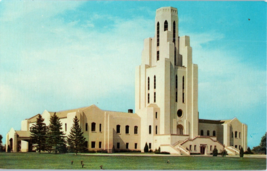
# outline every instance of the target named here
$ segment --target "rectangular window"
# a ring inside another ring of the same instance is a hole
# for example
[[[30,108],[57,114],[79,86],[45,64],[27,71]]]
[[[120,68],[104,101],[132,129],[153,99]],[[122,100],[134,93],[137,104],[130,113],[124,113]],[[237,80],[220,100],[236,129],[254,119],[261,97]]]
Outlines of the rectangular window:
[[[137,149],[137,143],[135,143],[135,149]]]
[[[184,93],[183,91],[182,97],[182,101],[184,104]]]
[[[125,133],[128,134],[129,134],[129,126],[127,124],[125,128]]]
[[[190,152],[192,149],[192,145],[190,145],[189,148]]]
[[[65,123],[65,131],[67,131],[67,123]]]
[[[154,104],[156,101],[156,92],[154,92]]]
[[[155,114],[155,118],[157,118],[157,111]]]
[[[91,141],[91,148],[95,148],[95,141]]]
[[[148,84],[147,87],[148,85],[148,90],[150,90],[150,78],[148,76]]]
[[[155,128],[155,132],[157,135],[157,125]]]
[[[237,131],[235,131],[235,138],[237,138]]]
[[[99,142],[99,148],[101,148],[102,142]]]
[[[210,145],[210,151],[212,151],[212,145]]]
[[[157,51],[157,62],[159,59],[159,51]]]
[[[101,124],[99,124],[99,132],[101,132]]]
[[[150,94],[148,92],[148,100],[147,98],[149,104],[150,102]]]
[[[134,134],[138,134],[138,126],[135,126],[134,129]]]
[[[88,141],[85,141],[85,147],[88,148]]]
[[[235,148],[237,148],[237,145],[235,145]]]
[[[129,143],[126,143],[126,149],[130,148],[129,147]]]
[[[120,143],[117,143],[117,149],[120,149]]]
[[[116,133],[120,133],[120,125],[117,125],[116,128]]]
[[[154,89],[156,89],[156,76],[154,74]]]
[[[196,151],[196,145],[194,145],[194,151]]]
[[[152,130],[151,129],[151,125],[149,125],[149,134],[151,134]]]
[[[151,149],[151,143],[149,143],[149,149]]]
[[[241,138],[241,132],[239,132],[239,138]]]
[[[178,98],[178,94],[176,90],[176,95],[175,100],[177,103]]]

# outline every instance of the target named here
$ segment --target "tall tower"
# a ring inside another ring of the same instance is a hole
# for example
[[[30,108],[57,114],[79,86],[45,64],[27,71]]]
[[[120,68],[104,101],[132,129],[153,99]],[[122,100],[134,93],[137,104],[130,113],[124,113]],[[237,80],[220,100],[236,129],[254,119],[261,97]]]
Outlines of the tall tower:
[[[190,136],[190,138],[197,136],[198,132],[198,66],[192,63],[192,49],[190,46],[190,41],[188,36],[179,37],[178,24],[178,16],[177,9],[172,7],[163,7],[156,10],[155,25],[155,34],[154,38],[148,38],[144,40],[144,48],[142,54],[142,64],[136,68],[135,99],[135,108],[136,112],[141,118],[141,147],[146,143],[151,143],[151,148],[155,150],[155,137],[161,134],[168,135],[178,134],[180,135],[185,134]]]

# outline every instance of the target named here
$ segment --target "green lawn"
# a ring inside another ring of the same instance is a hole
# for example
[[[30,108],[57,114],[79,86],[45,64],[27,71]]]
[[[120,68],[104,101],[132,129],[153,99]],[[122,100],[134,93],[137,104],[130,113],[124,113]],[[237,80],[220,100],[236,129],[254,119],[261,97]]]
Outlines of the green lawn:
[[[165,169],[174,170],[243,170],[261,170],[266,169],[266,159],[252,158],[226,157],[214,157],[192,156],[172,156],[168,155],[164,156],[155,156],[151,157],[147,156],[114,156],[80,155],[76,156],[72,154],[49,154],[27,153],[0,153],[0,169],[95,169],[93,170],[100,169],[99,165],[103,165],[103,169],[112,170],[122,169],[125,170],[167,170]],[[81,167],[81,159],[85,163],[84,168]],[[166,163],[168,159],[171,163]],[[71,161],[75,162],[71,165]]]

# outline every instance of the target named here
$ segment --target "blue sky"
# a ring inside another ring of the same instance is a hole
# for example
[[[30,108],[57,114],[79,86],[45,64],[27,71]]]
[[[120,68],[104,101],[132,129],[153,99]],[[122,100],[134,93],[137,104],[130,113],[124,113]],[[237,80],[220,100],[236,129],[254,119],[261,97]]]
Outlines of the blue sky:
[[[154,37],[154,19],[156,9],[165,6],[172,6],[178,8],[179,22],[179,36],[186,35],[190,36],[193,53],[193,62],[199,65],[199,117],[205,119],[231,119],[236,117],[242,122],[248,124],[248,146],[253,147],[258,145],[266,130],[266,2],[195,2],[171,1],[167,2],[155,1],[144,2],[136,1],[129,2],[119,1],[112,2],[108,1],[24,1],[0,0],[0,112],[1,116],[0,125],[0,132],[4,137],[11,127],[19,131],[21,121],[45,110],[56,111],[71,109],[95,104],[102,109],[125,111],[130,108],[134,108],[134,89],[135,67],[141,63],[141,54],[145,37]]]

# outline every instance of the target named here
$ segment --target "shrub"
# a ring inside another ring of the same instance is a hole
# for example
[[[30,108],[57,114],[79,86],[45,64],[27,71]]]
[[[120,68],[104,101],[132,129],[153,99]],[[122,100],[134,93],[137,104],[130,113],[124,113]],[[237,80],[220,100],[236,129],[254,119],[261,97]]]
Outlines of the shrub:
[[[213,151],[213,156],[217,156],[218,155],[218,151],[216,147],[215,147]]]
[[[239,157],[243,157],[244,153],[244,151],[242,147],[241,147],[239,155],[241,156]]]
[[[254,154],[251,150],[249,146],[246,152],[243,153],[246,154]]]
[[[144,148],[144,152],[148,152],[148,148],[149,150],[147,143],[146,143]]]
[[[227,152],[224,148],[223,151],[222,150],[221,154],[223,158],[224,156],[229,154]]]

